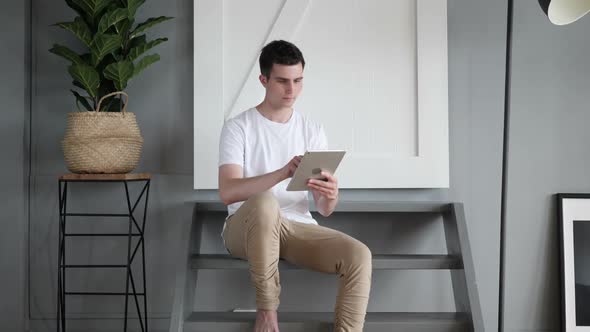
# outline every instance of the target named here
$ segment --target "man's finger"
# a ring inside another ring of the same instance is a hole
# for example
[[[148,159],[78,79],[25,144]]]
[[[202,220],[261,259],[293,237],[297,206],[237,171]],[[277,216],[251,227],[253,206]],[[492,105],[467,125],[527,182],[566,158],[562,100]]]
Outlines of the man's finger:
[[[326,181],[310,179],[311,183],[319,187],[331,189],[335,188],[334,187],[331,183]]]
[[[318,191],[323,194],[327,196],[329,196],[331,195],[331,191],[329,189],[321,187],[317,185],[312,183],[313,184],[310,184],[312,188],[316,189]]]
[[[321,171],[321,173],[320,174],[325,177],[329,180],[333,181],[334,179],[333,175],[330,172],[326,171]]]

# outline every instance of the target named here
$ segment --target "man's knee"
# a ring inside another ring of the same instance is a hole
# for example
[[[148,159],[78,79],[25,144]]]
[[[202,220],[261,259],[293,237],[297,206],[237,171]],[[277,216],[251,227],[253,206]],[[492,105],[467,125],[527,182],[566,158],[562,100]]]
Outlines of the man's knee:
[[[369,248],[363,243],[355,239],[349,243],[346,250],[347,256],[346,258],[350,267],[354,269],[360,269],[369,273],[372,268],[372,254]]]
[[[251,211],[247,221],[253,222],[263,226],[270,226],[278,223],[279,219],[280,211],[280,207],[278,202],[274,195],[269,191],[264,191],[253,196],[248,199],[246,203],[250,205],[250,209]]]

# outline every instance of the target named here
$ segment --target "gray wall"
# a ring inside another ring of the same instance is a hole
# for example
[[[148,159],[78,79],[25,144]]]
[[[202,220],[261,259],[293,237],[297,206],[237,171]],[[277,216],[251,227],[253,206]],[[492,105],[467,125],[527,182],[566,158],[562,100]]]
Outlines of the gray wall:
[[[497,1],[449,0],[449,106],[451,186],[450,190],[364,190],[342,191],[342,199],[388,200],[451,200],[465,203],[486,330],[497,330],[501,148],[506,18],[506,3]],[[167,36],[171,40],[157,49],[163,60],[143,73],[141,79],[130,84],[130,109],[137,114],[145,139],[144,153],[138,169],[154,174],[147,230],[149,312],[156,330],[165,330],[171,306],[174,275],[172,264],[178,254],[177,241],[182,224],[190,221],[192,200],[217,197],[215,192],[192,190],[192,122],[192,0],[177,0],[169,2],[148,1],[139,13],[141,17],[156,15],[176,16],[175,20],[152,30],[151,36]],[[33,52],[32,111],[32,147],[30,153],[32,161],[30,235],[30,317],[34,331],[54,330],[56,252],[57,246],[57,176],[66,172],[60,147],[67,112],[73,111],[73,101],[69,94],[70,83],[63,60],[47,52],[54,42],[74,43],[73,37],[49,24],[71,19],[74,14],[62,3],[33,0],[32,11]],[[373,298],[370,305],[373,310],[446,310],[453,310],[447,276],[438,274],[410,275],[394,272],[375,275]],[[382,215],[370,227],[349,218],[330,219],[329,224],[349,232],[367,242],[372,248],[398,252],[433,251],[442,249],[441,227],[432,221],[402,216],[413,221],[393,228]],[[119,299],[72,299],[68,307],[72,317],[84,318],[71,322],[82,331],[97,328],[116,330],[122,306]],[[74,187],[70,197],[72,211],[123,210],[122,188],[106,185],[95,188]],[[119,258],[125,247],[117,241],[90,240],[72,243],[68,248],[74,251],[68,260],[97,263]],[[333,278],[302,273],[285,277],[284,304],[293,309],[306,301],[295,293],[307,286],[296,280],[304,277],[328,288],[319,300],[318,310],[333,303]],[[83,272],[68,279],[72,287],[111,290],[125,279],[106,271],[92,274]],[[210,274],[199,277],[214,289],[221,289],[228,285],[248,285],[244,275],[223,276]],[[218,224],[206,226],[203,250],[215,252],[221,250]],[[89,223],[72,220],[69,224],[72,230],[88,231],[115,230],[120,226],[105,222]],[[198,290],[206,300],[209,308],[230,305],[221,303],[200,284]],[[419,293],[410,302],[403,292],[406,286]],[[246,305],[252,303],[252,292],[244,291]],[[18,132],[10,137],[19,141],[24,133]],[[426,283],[427,287],[411,284],[412,280]],[[15,113],[14,119],[22,119]]]
[[[519,0],[515,2],[514,15],[512,91],[510,141],[508,173],[507,237],[505,331],[535,330],[559,331],[559,307],[560,299],[556,207],[552,194],[560,192],[588,192],[590,187],[588,168],[590,161],[590,132],[587,127],[590,120],[588,89],[590,73],[590,43],[587,35],[590,30],[590,17],[586,16],[576,23],[563,27],[553,26],[538,7],[536,0]]]
[[[0,72],[2,76],[0,86],[0,99],[2,103],[2,118],[0,122],[0,151],[2,151],[0,174],[0,182],[3,188],[0,192],[2,231],[0,235],[0,261],[1,265],[0,282],[0,321],[1,331],[23,331],[26,326],[26,309],[27,301],[26,254],[27,200],[26,179],[28,167],[28,154],[25,154],[28,134],[25,127],[28,116],[28,58],[26,50],[28,46],[27,1],[17,0],[7,0],[0,3],[0,44],[3,51],[0,55]]]

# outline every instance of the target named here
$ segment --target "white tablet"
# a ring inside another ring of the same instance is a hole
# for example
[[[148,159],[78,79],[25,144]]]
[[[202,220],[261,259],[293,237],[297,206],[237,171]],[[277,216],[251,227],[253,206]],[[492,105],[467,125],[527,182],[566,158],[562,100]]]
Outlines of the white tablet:
[[[344,155],[345,155],[345,151],[341,150],[324,150],[320,151],[308,151],[304,154],[302,159],[290,181],[287,187],[287,191],[308,191],[307,180],[311,178],[318,179],[323,177],[319,174],[323,170],[330,172],[329,173],[334,174]]]

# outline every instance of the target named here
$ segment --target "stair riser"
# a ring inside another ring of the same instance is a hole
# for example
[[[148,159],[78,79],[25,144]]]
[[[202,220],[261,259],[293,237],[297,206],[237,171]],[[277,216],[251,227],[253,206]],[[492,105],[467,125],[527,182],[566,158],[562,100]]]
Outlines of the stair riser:
[[[253,331],[254,325],[253,323],[186,323],[182,332],[213,332],[211,331],[220,332],[248,332]],[[331,331],[331,324],[298,323],[280,323],[279,328],[281,332],[326,332]]]
[[[366,324],[363,332],[425,332],[429,331],[434,332],[471,332],[472,330],[465,324],[447,323],[441,324],[399,323],[394,324],[390,323],[382,323],[375,322]],[[240,332],[253,331],[253,323],[220,323],[209,322],[205,323],[186,323],[182,332]],[[290,323],[279,323],[280,332],[332,332],[332,325],[324,323],[299,323],[294,322]]]

